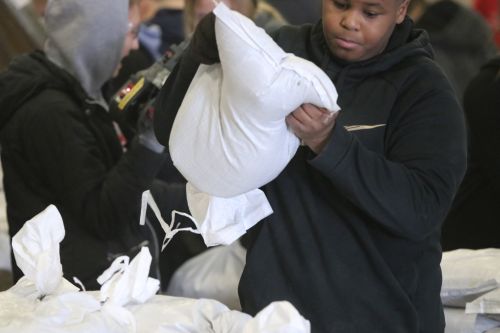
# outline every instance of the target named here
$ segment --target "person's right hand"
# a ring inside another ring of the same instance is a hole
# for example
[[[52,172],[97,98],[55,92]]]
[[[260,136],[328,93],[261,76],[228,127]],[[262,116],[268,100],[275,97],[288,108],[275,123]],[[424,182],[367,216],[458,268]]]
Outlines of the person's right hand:
[[[200,63],[209,65],[220,62],[216,40],[215,25],[216,16],[211,11],[199,22],[192,37],[189,48],[189,52],[194,59]]]
[[[306,145],[314,152],[318,154],[323,150],[329,139],[334,128],[338,112],[333,113],[323,108],[319,108],[311,104],[303,104],[286,117],[286,123],[301,140]]]

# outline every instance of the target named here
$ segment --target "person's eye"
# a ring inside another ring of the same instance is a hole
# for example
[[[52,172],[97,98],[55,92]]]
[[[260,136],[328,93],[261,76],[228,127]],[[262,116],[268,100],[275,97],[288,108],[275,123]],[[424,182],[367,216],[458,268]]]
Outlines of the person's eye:
[[[378,15],[379,17],[379,13],[367,11],[364,14],[367,18],[372,19],[377,17]]]
[[[337,1],[333,1],[334,6],[339,9],[347,9],[348,7],[348,3],[346,2]]]

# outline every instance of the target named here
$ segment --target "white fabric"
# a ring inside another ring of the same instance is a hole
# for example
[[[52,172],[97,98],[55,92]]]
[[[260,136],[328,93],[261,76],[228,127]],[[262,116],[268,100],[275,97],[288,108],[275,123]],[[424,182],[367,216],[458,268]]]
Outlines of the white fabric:
[[[98,282],[102,285],[101,290],[101,302],[106,301],[121,306],[132,303],[143,303],[154,295],[159,289],[159,280],[148,277],[152,258],[152,257],[147,247],[142,247],[140,251],[129,264],[127,256],[116,258],[111,267],[98,277]]]
[[[241,310],[241,307],[238,294],[238,285],[246,260],[246,251],[239,242],[235,242],[229,246],[221,246],[212,248],[187,261],[177,269],[170,281],[167,291],[167,295],[195,298],[205,298],[214,299],[224,304],[231,309],[236,310]]]
[[[181,231],[188,231],[194,233],[201,234],[207,246],[226,245],[232,244],[236,240],[261,219],[271,214],[272,210],[263,192],[257,189],[230,199],[210,196],[205,193],[197,191],[189,182],[186,187],[188,202],[190,210],[193,216],[177,211],[172,211],[170,224],[166,223],[150,191],[143,192],[141,202],[140,224],[144,226],[147,208],[148,204],[151,208],[165,233],[165,235],[162,245],[162,252],[175,234]],[[178,228],[175,222],[175,218],[177,214],[187,217],[195,224],[196,228],[194,229],[190,227]]]
[[[496,289],[483,295],[479,297],[473,301],[466,304],[465,312],[468,314],[475,314],[486,315],[489,317],[500,321],[500,289]]]
[[[287,127],[285,117],[302,104],[311,103],[335,113],[338,109],[336,88],[325,73],[311,62],[284,52],[264,31],[243,15],[228,9],[222,2],[214,10],[216,17],[215,30],[221,64],[200,66],[185,96],[174,122],[169,142],[169,148],[174,164],[189,182],[197,195],[188,195],[189,208],[202,206],[198,201],[208,202],[206,211],[210,210],[210,205],[220,205],[210,213],[195,210],[195,214],[206,217],[203,221],[196,218],[199,224],[210,224],[210,229],[223,230],[217,224],[227,224],[226,216],[238,216],[238,220],[231,224],[241,225],[239,234],[258,222],[263,216],[255,216],[250,208],[271,213],[267,199],[259,195],[251,195],[255,202],[242,201],[239,196],[259,188],[275,178],[285,167],[297,151],[299,140]],[[237,238],[235,234],[231,234],[231,238],[218,240],[218,244],[229,244]]]
[[[108,316],[103,316],[99,311],[102,305],[95,298],[85,293],[79,292],[77,288],[62,277],[62,268],[59,255],[59,244],[64,236],[64,227],[60,214],[55,206],[50,205],[45,210],[26,222],[12,240],[12,246],[17,263],[24,275],[12,288],[0,294],[0,333],[9,332],[21,333],[26,332],[49,332],[53,333],[66,332],[127,332],[124,327]]]
[[[99,276],[97,280],[102,286],[100,290],[100,301],[103,302],[102,312],[112,318],[117,322],[128,328],[129,332],[136,332],[136,322],[133,316],[124,306],[128,304],[143,303],[155,295],[159,288],[159,280],[148,277],[149,274],[152,257],[147,247],[143,247],[138,255],[129,263],[129,259],[127,256],[117,257],[110,267]]]
[[[253,318],[247,315],[237,311],[226,312],[219,316],[215,319],[213,325],[215,332],[248,333],[298,333],[310,331],[310,323],[302,317],[290,303],[285,301],[273,302],[262,310]]]
[[[496,328],[500,326],[500,322],[483,315],[471,314],[466,314],[464,308],[457,308],[445,307],[444,310],[446,325],[444,333],[499,333],[500,331]]]
[[[128,307],[133,314],[137,321],[137,332],[152,333],[196,333],[203,332],[226,333],[306,333],[310,332],[310,323],[300,315],[294,307],[288,302],[273,302],[253,317],[238,311],[232,311],[222,304],[214,300],[202,299],[195,299],[157,295],[147,303]]]
[[[187,183],[186,188],[186,192],[189,209],[195,223],[207,246],[223,245],[227,245],[231,244],[242,236],[249,229],[261,220],[269,215],[273,212],[271,207],[264,193],[259,189],[255,189],[231,198],[225,198],[213,196],[198,190],[191,184]]]
[[[15,246],[13,251],[23,250],[24,271],[37,278],[33,281],[29,276],[22,277],[11,289],[0,293],[0,333],[105,333],[206,332],[223,333],[260,332],[279,333],[283,332],[310,333],[310,324],[289,303],[281,302],[271,304],[254,318],[240,312],[231,311],[223,304],[214,300],[200,300],[152,295],[158,290],[159,282],[148,277],[151,260],[149,250],[145,248],[129,263],[128,257],[117,258],[109,268],[98,279],[102,286],[100,292],[79,292],[77,288],[61,277],[56,269],[54,277],[36,272],[39,268],[46,274],[47,267],[39,263],[45,263],[47,253],[51,253],[58,258],[58,253],[46,249],[54,250],[64,234],[64,229],[57,209],[50,205],[46,210],[26,223],[14,238],[22,247]],[[56,288],[46,289],[50,284],[41,277],[47,280],[54,279]],[[43,293],[37,289],[39,285],[45,288]],[[37,258],[36,253],[37,248],[42,259]]]
[[[50,205],[43,211],[24,224],[17,234],[13,237],[12,244],[15,259],[18,266],[26,277],[35,284],[37,291],[42,295],[52,294],[60,285],[62,281],[62,266],[60,262],[59,245],[63,238],[65,233],[62,219],[57,209],[54,205]]]
[[[441,292],[441,298],[444,305],[460,307],[465,307],[465,304],[490,291],[498,288],[500,281],[500,249],[483,249],[479,250],[459,249],[454,251],[444,252],[441,263],[441,267],[443,275],[443,280]]]

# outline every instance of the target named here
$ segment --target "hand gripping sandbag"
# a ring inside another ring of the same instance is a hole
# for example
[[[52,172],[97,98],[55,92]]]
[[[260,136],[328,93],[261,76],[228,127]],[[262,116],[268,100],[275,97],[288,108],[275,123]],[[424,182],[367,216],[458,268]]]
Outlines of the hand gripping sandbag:
[[[285,117],[303,103],[310,103],[334,112],[338,110],[336,89],[325,73],[311,62],[284,52],[264,31],[243,15],[230,10],[222,2],[213,10],[216,16],[215,31],[221,63],[209,66],[201,65],[188,90],[174,122],[169,142],[170,152],[175,165],[189,182],[200,191],[222,198],[232,197],[260,187],[275,178],[291,160],[299,145],[299,139],[287,129]]]

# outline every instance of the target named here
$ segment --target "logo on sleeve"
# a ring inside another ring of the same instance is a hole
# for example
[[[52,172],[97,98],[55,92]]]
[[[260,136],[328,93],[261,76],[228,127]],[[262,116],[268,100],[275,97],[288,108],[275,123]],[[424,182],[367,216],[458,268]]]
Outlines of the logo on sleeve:
[[[386,124],[378,124],[374,125],[356,125],[344,126],[347,131],[351,131],[366,130],[372,129],[380,127],[386,126]]]

